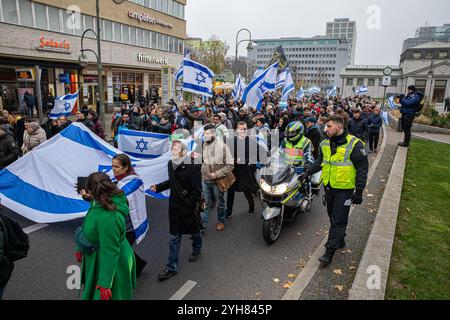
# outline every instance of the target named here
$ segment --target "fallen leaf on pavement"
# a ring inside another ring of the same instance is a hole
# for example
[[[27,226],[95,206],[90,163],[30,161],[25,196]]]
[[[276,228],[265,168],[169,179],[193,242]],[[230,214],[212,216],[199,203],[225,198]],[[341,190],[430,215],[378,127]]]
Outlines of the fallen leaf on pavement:
[[[346,254],[347,252],[348,251],[345,250],[341,251],[341,254]]]
[[[349,269],[351,271],[355,271],[356,269],[356,267],[352,266],[350,266]]]
[[[344,275],[343,274],[343,273],[341,269],[336,269],[332,272],[335,274],[338,276]]]
[[[320,232],[316,232],[316,236],[321,236],[323,234]]]
[[[283,285],[284,290],[285,289],[290,289],[288,288],[292,287],[293,283],[292,281],[288,281],[287,283]]]
[[[272,280],[276,283],[279,283],[280,281],[280,279],[276,278]]]
[[[300,261],[299,259],[298,266],[299,268],[303,269],[304,268],[306,264],[304,260],[302,258]]]
[[[342,292],[344,288],[344,286],[342,285],[335,285],[335,287],[338,291],[339,289],[339,292]]]
[[[296,234],[299,236],[301,236],[301,233]]]
[[[367,194],[367,197],[374,197],[374,195],[372,194]]]
[[[350,254],[353,252],[349,249],[348,248],[347,253],[351,253]]]
[[[293,279],[291,278],[296,278],[297,276],[293,274],[289,274],[288,277],[288,278]]]

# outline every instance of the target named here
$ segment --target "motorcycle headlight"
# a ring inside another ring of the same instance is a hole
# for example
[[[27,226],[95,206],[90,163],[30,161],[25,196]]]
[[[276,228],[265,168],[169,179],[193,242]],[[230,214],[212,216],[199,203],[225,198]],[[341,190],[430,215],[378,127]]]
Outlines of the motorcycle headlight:
[[[288,183],[284,183],[273,187],[268,184],[264,179],[260,179],[260,184],[261,188],[265,193],[275,195],[283,195],[288,189]]]
[[[274,190],[273,194],[280,195],[281,195],[287,192],[288,188],[288,183],[284,183],[282,184],[281,184],[275,187],[275,192]]]
[[[267,183],[264,179],[260,179],[260,186],[263,191],[267,193],[271,193],[271,186],[268,184]]]

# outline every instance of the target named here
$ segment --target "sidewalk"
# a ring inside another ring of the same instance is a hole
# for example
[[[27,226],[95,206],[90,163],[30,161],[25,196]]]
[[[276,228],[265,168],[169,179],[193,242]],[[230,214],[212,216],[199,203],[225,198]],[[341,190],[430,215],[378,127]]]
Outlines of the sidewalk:
[[[389,127],[386,127],[385,145],[384,151],[379,160],[378,164],[373,164],[375,156],[370,154],[370,159],[371,165],[377,165],[369,182],[365,192],[363,204],[354,208],[349,217],[348,229],[346,241],[347,248],[337,251],[334,259],[331,265],[326,268],[317,268],[318,263],[312,259],[318,258],[326,250],[322,247],[319,247],[308,263],[314,265],[315,272],[312,278],[301,293],[300,300],[346,300],[349,296],[349,290],[353,283],[357,270],[378,211],[379,205],[385,189],[398,147],[397,144],[400,140],[402,135],[396,132]],[[286,295],[291,298],[296,295],[290,293]],[[322,214],[326,215],[326,209],[324,206]],[[302,273],[297,280],[302,281]]]

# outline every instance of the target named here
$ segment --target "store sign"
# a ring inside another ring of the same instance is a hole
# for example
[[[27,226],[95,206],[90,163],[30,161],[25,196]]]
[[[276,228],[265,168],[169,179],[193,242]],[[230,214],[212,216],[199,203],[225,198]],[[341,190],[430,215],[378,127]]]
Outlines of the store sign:
[[[153,17],[146,13],[141,13],[130,10],[128,13],[129,18],[134,19],[139,21],[140,23],[145,22],[150,24],[159,25],[165,28],[169,28],[172,29],[173,25],[169,23],[163,22]]]
[[[70,44],[67,40],[63,39],[62,41],[52,38],[46,38],[45,36],[41,36],[39,40],[39,45],[37,48],[38,50],[45,51],[64,53],[66,53],[70,54]]]
[[[34,77],[33,70],[31,69],[15,69],[16,75],[18,81],[34,81]]]
[[[60,83],[70,83],[69,76],[69,74],[65,73],[63,74],[59,74],[59,79]]]
[[[157,58],[152,56],[148,54],[144,54],[140,53],[137,56],[138,62],[155,63],[153,64],[168,65],[169,63],[168,59],[167,57]]]

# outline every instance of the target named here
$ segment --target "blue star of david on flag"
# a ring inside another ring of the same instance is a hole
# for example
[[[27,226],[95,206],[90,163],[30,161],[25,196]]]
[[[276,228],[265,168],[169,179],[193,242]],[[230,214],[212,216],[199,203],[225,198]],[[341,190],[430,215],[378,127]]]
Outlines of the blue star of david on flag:
[[[142,153],[146,150],[148,150],[147,146],[148,144],[148,142],[145,142],[143,138],[139,141],[136,141],[137,145],[136,149],[140,151]]]
[[[206,78],[203,74],[202,72],[198,72],[197,74],[196,72],[196,77],[195,81],[199,82],[198,83],[198,84],[202,83],[206,83]]]
[[[70,110],[71,108],[71,104],[67,102],[64,103],[64,108],[66,112]]]

